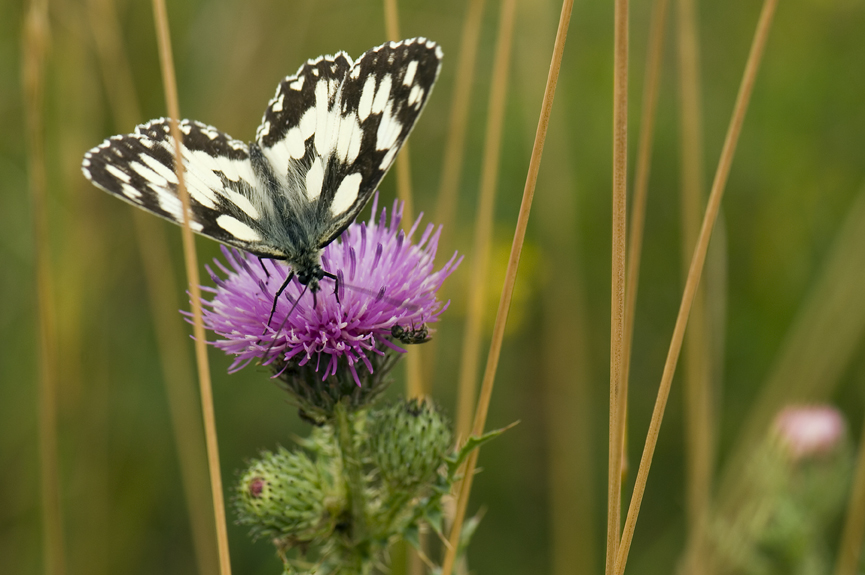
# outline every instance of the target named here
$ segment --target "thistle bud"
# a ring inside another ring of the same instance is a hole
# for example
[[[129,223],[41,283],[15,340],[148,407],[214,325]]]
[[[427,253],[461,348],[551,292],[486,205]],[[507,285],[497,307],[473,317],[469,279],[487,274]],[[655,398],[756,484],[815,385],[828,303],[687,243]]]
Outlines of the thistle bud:
[[[370,450],[373,460],[385,482],[392,487],[408,488],[417,487],[434,479],[437,470],[443,462],[443,458],[451,444],[452,434],[446,418],[432,402],[413,399],[398,402],[370,413],[369,432]]]
[[[262,457],[254,461],[243,474],[236,488],[235,505],[239,524],[250,526],[253,536],[284,539],[290,542],[305,542],[329,535],[335,524],[335,519],[326,506],[326,494],[328,490],[315,463],[304,452],[292,452],[280,447],[275,453],[263,452]]]

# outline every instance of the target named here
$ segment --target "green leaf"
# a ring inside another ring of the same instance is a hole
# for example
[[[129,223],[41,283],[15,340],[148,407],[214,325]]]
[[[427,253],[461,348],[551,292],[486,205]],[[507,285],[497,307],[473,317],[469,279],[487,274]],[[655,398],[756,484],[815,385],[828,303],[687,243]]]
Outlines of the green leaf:
[[[424,519],[437,533],[442,534],[442,524],[443,514],[440,505],[431,505],[425,510]]]
[[[405,528],[402,535],[404,540],[413,546],[416,549],[420,551],[421,547],[419,535],[419,528],[416,522],[414,522]]]
[[[446,458],[448,469],[448,475],[452,478],[460,466],[473,451],[482,445],[495,438],[520,423],[519,420],[505,427],[485,433],[479,437],[471,435],[457,453]]]
[[[477,529],[484,514],[484,510],[481,510],[474,516],[465,521],[461,530],[459,543],[457,551],[457,557],[459,558],[463,556],[466,552],[471,539]]]

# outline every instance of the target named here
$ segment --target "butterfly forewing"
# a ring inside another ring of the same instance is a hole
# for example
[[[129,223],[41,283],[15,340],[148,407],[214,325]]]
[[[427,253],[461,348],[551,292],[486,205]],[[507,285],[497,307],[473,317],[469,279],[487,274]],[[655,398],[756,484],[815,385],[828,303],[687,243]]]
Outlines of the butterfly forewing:
[[[319,207],[320,219],[329,223],[322,235],[321,247],[333,241],[355,218],[371,196],[391,165],[415,124],[428,98],[439,72],[442,54],[439,45],[422,37],[400,42],[390,42],[366,52],[354,64],[343,84],[339,93],[340,117],[338,129],[332,133],[332,151],[327,177],[330,181],[328,203]]]
[[[190,226],[194,231],[224,243],[262,255],[280,257],[282,252],[268,242],[260,222],[262,215],[272,209],[270,198],[266,195],[252,168],[247,145],[209,126],[197,122],[185,120],[180,123],[182,139],[181,152],[185,168],[184,179],[189,195],[191,216]],[[183,222],[182,204],[179,198],[174,159],[174,140],[170,135],[168,119],[157,119],[137,127],[135,133],[112,137],[87,153],[82,164],[84,175],[100,188],[166,219],[179,224]]]
[[[289,196],[287,200],[296,213],[309,212],[316,225],[315,247],[320,248],[334,240],[357,216],[387,171],[416,121],[428,97],[439,71],[442,50],[434,43],[422,38],[382,45],[365,53],[354,63],[343,53],[310,61],[281,83],[265,114],[257,135],[257,142]]]

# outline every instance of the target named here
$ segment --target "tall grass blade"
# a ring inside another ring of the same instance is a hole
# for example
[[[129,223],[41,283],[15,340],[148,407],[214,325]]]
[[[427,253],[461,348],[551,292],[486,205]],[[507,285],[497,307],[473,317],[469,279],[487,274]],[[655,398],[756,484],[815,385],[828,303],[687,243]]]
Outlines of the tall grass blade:
[[[647,200],[657,106],[657,101],[665,35],[668,0],[654,0],[650,25],[644,86],[642,98],[638,146],[636,157],[633,197],[631,203],[630,219],[628,237],[625,300],[625,327],[621,392],[623,396],[625,420],[622,441],[624,459],[626,455],[627,437],[628,389],[635,317]]]
[[[707,291],[704,282],[698,287],[691,312],[684,347],[685,357],[684,385],[685,401],[686,475],[686,506],[688,537],[687,554],[685,566],[686,572],[698,574],[705,572],[703,553],[699,547],[705,514],[709,508],[714,457],[714,416],[711,405],[712,373],[713,373],[709,322],[706,298]],[[698,236],[701,216],[704,208],[704,187],[702,105],[700,82],[700,65],[696,0],[678,0],[677,5],[681,141],[681,199],[683,276],[687,277],[688,268]]]
[[[606,557],[606,574],[610,575],[613,569],[620,536],[622,478],[622,457],[625,420],[626,396],[622,387],[625,358],[625,268],[627,192],[627,124],[628,84],[628,0],[616,0],[614,14],[614,69],[613,124],[612,227],[610,378],[607,522]]]
[[[66,571],[57,432],[57,400],[59,377],[57,362],[57,338],[47,205],[47,187],[44,130],[44,108],[46,62],[50,39],[47,0],[31,0],[26,11],[22,43],[22,79],[27,131],[27,152],[36,272],[39,348],[39,402],[38,409],[41,504],[43,539],[43,567],[45,575],[64,575]]]
[[[842,533],[836,561],[835,575],[857,575],[865,533],[865,424],[863,430],[860,441],[853,486],[846,519]]]
[[[448,233],[452,233],[451,226],[453,222],[456,206],[456,201],[465,153],[465,139],[473,82],[475,78],[475,67],[485,0],[468,0],[466,8],[466,14],[463,25],[450,113],[448,132],[445,148],[436,211],[436,221]]]

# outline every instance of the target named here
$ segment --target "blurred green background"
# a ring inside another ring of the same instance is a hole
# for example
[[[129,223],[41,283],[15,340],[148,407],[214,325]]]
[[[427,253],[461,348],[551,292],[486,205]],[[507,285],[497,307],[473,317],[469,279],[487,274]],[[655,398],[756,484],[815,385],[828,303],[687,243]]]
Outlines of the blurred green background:
[[[865,402],[865,280],[864,210],[853,210],[865,179],[865,1],[791,0],[780,3],[732,170],[710,259],[715,363],[712,402],[717,419],[717,466],[722,469],[758,399],[775,376],[796,400],[831,400],[842,408],[857,438]],[[469,510],[487,510],[470,552],[470,567],[478,573],[602,573],[606,486],[609,338],[613,2],[576,2],[528,237],[487,426],[523,422],[483,450]],[[49,4],[50,39],[44,111],[51,249],[59,360],[58,428],[65,546],[69,574],[196,573],[195,553],[131,207],[90,186],[78,170],[83,153],[112,134],[131,132],[135,124],[116,125],[106,87],[116,80],[103,72],[96,54],[97,0],[57,0]],[[23,3],[1,0],[0,16],[0,574],[42,573],[37,411],[38,359],[34,251],[21,80]],[[194,0],[168,3],[182,113],[249,141],[278,82],[308,58],[342,49],[354,56],[386,40],[382,2],[375,0]],[[629,427],[629,494],[682,292],[679,121],[674,1],[668,19],[631,372]],[[518,0],[496,213],[496,243],[489,283],[489,332],[499,292],[528,163],[560,6],[551,0]],[[308,430],[263,370],[252,367],[229,377],[229,358],[210,350],[223,479],[229,490],[244,460]],[[398,2],[402,36],[424,35],[441,43],[446,57],[438,86],[410,140],[416,209],[434,215],[466,3],[455,0]],[[685,544],[685,452],[681,380],[676,377],[634,541],[629,573],[673,573]],[[733,0],[699,5],[707,188],[711,181],[760,8],[756,1]],[[444,233],[443,250],[471,251],[490,77],[501,3],[486,0],[456,220]],[[118,1],[116,10],[141,121],[166,115],[150,3]],[[443,295],[454,302],[436,331],[434,395],[453,415],[471,255],[446,284]],[[650,2],[631,4],[630,166],[636,150]],[[279,565],[268,542],[251,542],[242,528],[228,526],[235,573],[278,573]],[[159,221],[158,226],[169,239],[178,300],[185,300],[179,229]],[[216,243],[198,238],[201,265],[219,253]],[[394,197],[393,173],[381,187],[385,199]],[[400,369],[391,393],[402,393],[405,377]],[[796,332],[806,353],[790,351]],[[838,237],[846,220],[852,233]]]

